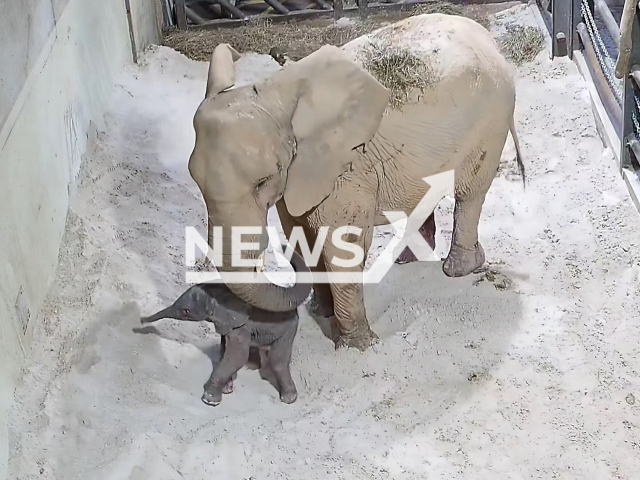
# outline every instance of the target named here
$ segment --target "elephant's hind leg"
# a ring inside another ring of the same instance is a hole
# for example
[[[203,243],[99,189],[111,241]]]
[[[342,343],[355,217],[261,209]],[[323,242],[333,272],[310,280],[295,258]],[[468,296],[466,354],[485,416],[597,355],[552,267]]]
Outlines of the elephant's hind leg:
[[[484,264],[485,256],[482,246],[478,240],[477,233],[477,227],[481,212],[484,195],[480,197],[475,197],[471,199],[456,199],[454,214],[454,231],[450,251],[443,265],[443,270],[446,275],[450,277],[459,277],[468,275]]]
[[[476,159],[463,169],[460,175],[460,179],[456,178],[456,185],[453,232],[450,251],[443,265],[443,272],[450,277],[459,277],[468,275],[483,265],[485,261],[485,254],[483,248],[478,239],[478,226],[483,204],[487,193],[495,176],[504,144],[504,140],[500,142],[496,142],[496,146],[480,152]]]

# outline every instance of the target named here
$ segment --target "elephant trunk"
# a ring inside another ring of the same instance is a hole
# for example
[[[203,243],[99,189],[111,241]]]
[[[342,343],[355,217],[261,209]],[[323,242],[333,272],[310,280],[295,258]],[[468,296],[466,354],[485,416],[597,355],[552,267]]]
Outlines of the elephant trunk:
[[[312,289],[312,283],[301,283],[299,274],[311,272],[301,256],[294,252],[291,260],[291,264],[296,274],[296,280],[294,285],[290,287],[284,287],[267,280],[262,272],[258,273],[254,267],[244,267],[232,266],[231,243],[231,234],[223,236],[223,264],[217,268],[224,282],[226,272],[232,273],[241,272],[253,274],[254,282],[244,283],[225,282],[226,286],[239,298],[251,305],[264,310],[275,312],[284,312],[294,310],[305,301]],[[248,250],[244,251],[243,259],[256,260],[267,246],[267,237],[265,233],[260,239],[260,250]],[[211,227],[210,230],[210,246],[213,239]]]
[[[175,307],[173,305],[150,316],[146,317],[141,317],[140,321],[144,324],[153,323],[159,320],[166,318],[182,319]]]
[[[308,273],[309,270],[303,259],[294,251],[291,261],[291,265],[296,273],[296,283],[291,287],[284,287],[271,282],[265,283],[261,282],[249,283],[227,283],[227,287],[237,296],[249,304],[261,309],[274,312],[284,312],[293,310],[303,303],[306,299],[311,291],[312,285],[308,283],[302,283],[300,280],[300,273]],[[256,279],[265,275],[262,272],[254,274]],[[221,273],[224,280],[224,273]]]

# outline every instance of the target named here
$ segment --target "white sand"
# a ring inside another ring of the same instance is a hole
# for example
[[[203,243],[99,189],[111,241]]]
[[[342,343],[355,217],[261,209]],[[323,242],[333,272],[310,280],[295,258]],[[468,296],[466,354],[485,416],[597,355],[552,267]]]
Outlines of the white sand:
[[[191,62],[170,49],[158,48],[146,55],[146,66],[130,68],[122,77],[105,130],[86,162],[61,252],[59,271],[19,389],[12,424],[11,479],[84,480],[265,479],[637,479],[640,475],[640,294],[640,218],[596,132],[585,83],[569,60],[550,62],[545,51],[535,63],[519,68],[517,123],[530,182],[525,192],[518,177],[506,178],[514,168],[512,143],[504,150],[505,168],[490,190],[481,219],[480,236],[497,278],[492,282],[478,273],[462,279],[447,279],[436,262],[395,266],[381,285],[366,286],[367,313],[382,342],[365,353],[335,349],[303,307],[292,367],[300,395],[296,404],[282,405],[274,388],[250,368],[240,371],[235,390],[215,409],[200,402],[201,388],[210,374],[219,339],[208,326],[167,321],[158,326],[158,334],[134,334],[139,316],[167,304],[184,290],[184,226],[204,227],[204,207],[186,166],[194,139],[192,116],[204,94],[207,64]],[[241,79],[248,82],[279,68],[269,57],[246,55],[237,63]],[[443,201],[436,215],[441,230],[438,251],[445,254],[451,227],[451,202]],[[511,18],[533,17],[518,7],[509,11]],[[507,278],[514,284],[505,291],[493,287]]]

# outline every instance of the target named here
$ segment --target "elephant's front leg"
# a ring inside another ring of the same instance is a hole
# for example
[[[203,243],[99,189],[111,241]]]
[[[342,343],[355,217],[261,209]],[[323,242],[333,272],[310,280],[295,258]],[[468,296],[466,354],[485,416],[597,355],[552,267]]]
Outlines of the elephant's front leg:
[[[212,374],[205,386],[202,400],[206,405],[215,406],[219,405],[222,399],[223,390],[239,369],[243,367],[248,362],[251,337],[249,329],[245,326],[232,330],[229,334],[225,335],[225,342],[224,355],[221,361]]]
[[[227,383],[223,386],[222,393],[225,394],[229,394],[233,392],[233,381],[237,378],[237,373],[234,373]],[[227,335],[222,335],[221,337],[220,352],[220,356],[218,366],[222,361],[225,355],[226,346],[227,340]]]
[[[332,326],[334,341],[337,349],[345,346],[357,348],[362,351],[378,341],[378,336],[371,330],[367,319],[364,301],[364,292],[362,280],[355,283],[344,283],[339,278],[335,281],[331,280],[330,287],[334,302],[333,306],[335,314],[332,318]],[[357,274],[361,280],[367,254],[371,241],[373,230],[373,225],[364,228],[360,236],[356,239],[344,240],[361,248],[364,254],[362,261],[356,265],[350,266],[340,265],[340,260],[353,260],[353,254],[337,247],[332,241],[334,229],[330,229],[323,253],[327,270],[330,274],[337,273],[348,273]],[[353,235],[349,234],[344,237]]]

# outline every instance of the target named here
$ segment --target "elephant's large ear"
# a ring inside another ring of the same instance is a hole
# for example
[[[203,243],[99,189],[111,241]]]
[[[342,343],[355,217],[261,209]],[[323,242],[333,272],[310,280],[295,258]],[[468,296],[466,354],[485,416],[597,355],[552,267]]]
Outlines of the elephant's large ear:
[[[235,71],[234,62],[240,58],[240,54],[228,44],[219,44],[213,51],[209,67],[206,93],[205,97],[208,98],[234,86],[235,82]]]
[[[388,102],[389,91],[373,77],[359,66],[341,49],[331,46],[325,46],[296,63],[295,68],[302,77],[298,102],[292,118],[292,127],[297,145],[297,153],[289,169],[284,198],[288,211],[294,216],[300,216],[323,201],[333,191],[336,180],[353,160],[355,154],[352,150],[370,140],[378,129]]]

